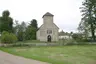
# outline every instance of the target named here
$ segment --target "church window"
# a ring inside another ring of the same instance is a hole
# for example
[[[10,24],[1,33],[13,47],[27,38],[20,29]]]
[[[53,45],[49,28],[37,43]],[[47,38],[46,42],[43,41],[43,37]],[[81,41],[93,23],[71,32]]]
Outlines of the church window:
[[[47,34],[52,34],[52,30],[47,30]]]

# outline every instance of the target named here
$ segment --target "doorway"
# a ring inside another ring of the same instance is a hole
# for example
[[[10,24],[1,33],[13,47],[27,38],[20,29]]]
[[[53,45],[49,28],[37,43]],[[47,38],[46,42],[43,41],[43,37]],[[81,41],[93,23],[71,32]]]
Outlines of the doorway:
[[[47,37],[47,41],[50,42],[51,42],[51,35],[48,35]]]

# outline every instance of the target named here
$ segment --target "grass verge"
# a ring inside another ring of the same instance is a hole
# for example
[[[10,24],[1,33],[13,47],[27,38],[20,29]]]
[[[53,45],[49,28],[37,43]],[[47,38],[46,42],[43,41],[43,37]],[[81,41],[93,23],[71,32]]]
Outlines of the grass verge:
[[[15,55],[22,56],[26,58],[28,58],[42,61],[47,62],[54,64],[96,64],[96,45],[85,45],[79,46],[81,45],[74,45],[76,46],[72,45],[74,46],[69,46],[59,47],[61,46],[57,47],[30,47],[32,48],[26,47],[12,47],[8,48],[0,47],[0,49],[4,51]]]

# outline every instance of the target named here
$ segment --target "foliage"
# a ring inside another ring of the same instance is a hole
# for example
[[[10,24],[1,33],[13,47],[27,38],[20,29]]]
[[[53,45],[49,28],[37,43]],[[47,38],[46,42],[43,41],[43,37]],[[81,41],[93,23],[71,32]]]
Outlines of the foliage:
[[[18,31],[17,37],[19,41],[24,41],[25,39],[25,33],[20,30],[21,31]]]
[[[35,19],[33,19],[30,24],[30,26],[31,26],[37,30],[38,29],[37,20]]]
[[[75,45],[77,43],[72,39],[63,39],[63,44],[61,45]]]
[[[11,32],[13,32],[13,25],[12,27],[13,23],[13,20],[10,16],[9,18],[10,12],[7,10],[5,10],[4,12],[3,10],[2,17],[0,17],[0,32],[6,31]]]
[[[28,26],[25,33],[26,34],[25,37],[26,40],[35,40],[36,38],[36,29],[31,26]]]
[[[72,36],[73,39],[78,42],[78,41],[82,41],[84,35],[79,33],[74,33]]]
[[[16,25],[15,23],[16,26],[14,28],[14,33],[16,34],[19,41],[24,41],[25,39],[25,35],[26,27],[26,23],[23,21],[20,25],[17,20],[16,22],[15,20]]]
[[[84,0],[83,4],[82,2],[83,7],[79,8],[83,10],[80,12],[83,12],[81,21],[79,25],[79,28],[78,29],[84,33],[87,38],[88,36],[88,34],[91,33],[93,41],[94,39],[95,41],[95,37],[96,23],[96,0]]]
[[[32,35],[32,39],[35,40],[36,40],[36,33],[38,29],[38,27],[37,20],[35,19],[33,19],[28,27],[30,31],[30,28],[33,29],[32,32],[33,30]]]
[[[86,42],[82,41],[84,42],[77,42],[77,45],[86,45],[90,44],[90,42]]]
[[[36,33],[38,28],[37,24],[37,20],[33,19],[30,23],[26,29],[25,35],[25,39],[28,40],[36,40]]]
[[[36,38],[37,24],[37,22],[34,18],[29,25],[25,25],[27,24],[23,21],[20,25],[17,20],[16,22],[15,20],[16,25],[15,23],[16,26],[14,28],[14,32],[17,36],[19,41],[31,40],[35,40]]]
[[[15,25],[14,23],[15,27],[13,27],[13,20],[10,16],[9,18],[10,14],[11,13],[7,10],[6,10],[2,12],[2,17],[0,17],[0,33],[3,33],[1,32],[6,31],[10,33],[15,33],[19,41],[29,40],[33,40],[34,39],[35,41],[36,37],[36,32],[38,28],[37,24],[38,26],[37,21],[36,18],[35,20],[34,18],[28,26],[27,26],[25,22],[23,21],[20,25],[17,20]],[[8,37],[10,36],[8,34],[4,34]],[[5,38],[5,37],[4,36],[4,38]]]
[[[15,43],[17,41],[17,37],[12,33],[6,32],[8,31],[3,31],[1,37],[1,42],[3,43],[7,43],[5,44],[10,43]]]

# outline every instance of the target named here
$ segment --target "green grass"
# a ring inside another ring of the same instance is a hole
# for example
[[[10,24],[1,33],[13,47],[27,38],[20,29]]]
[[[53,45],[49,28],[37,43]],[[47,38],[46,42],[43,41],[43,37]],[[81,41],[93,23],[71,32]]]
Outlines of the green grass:
[[[28,40],[24,41],[19,41],[16,43],[42,43],[41,41],[37,40]],[[44,43],[46,42],[42,42]]]
[[[48,43],[48,42],[36,40],[26,40],[24,41],[19,41],[15,43]],[[52,41],[52,43],[62,43],[64,41],[60,40],[59,41],[55,42],[57,41]]]
[[[0,44],[1,42],[1,35],[0,37]]]
[[[57,47],[30,47],[32,48],[24,47],[13,47],[7,48],[1,47],[0,49],[4,51],[15,55],[22,56],[24,57],[38,60],[51,63],[54,64],[96,64],[96,45],[84,45],[80,46],[79,44],[78,46],[74,45],[76,46],[71,46]]]

